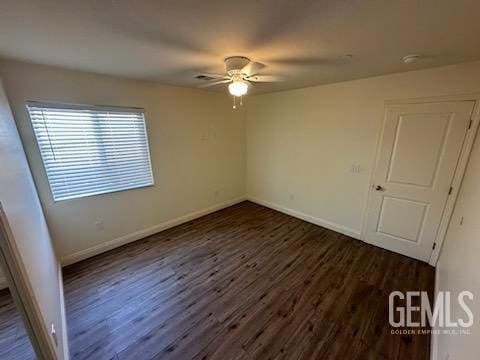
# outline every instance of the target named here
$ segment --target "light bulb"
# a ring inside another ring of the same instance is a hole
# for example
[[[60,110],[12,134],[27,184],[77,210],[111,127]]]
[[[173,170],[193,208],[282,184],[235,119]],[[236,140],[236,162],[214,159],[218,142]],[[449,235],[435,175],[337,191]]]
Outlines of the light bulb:
[[[248,89],[248,85],[246,82],[236,80],[238,81],[234,81],[230,84],[229,84],[228,88],[231,95],[239,97],[244,95],[247,93]]]

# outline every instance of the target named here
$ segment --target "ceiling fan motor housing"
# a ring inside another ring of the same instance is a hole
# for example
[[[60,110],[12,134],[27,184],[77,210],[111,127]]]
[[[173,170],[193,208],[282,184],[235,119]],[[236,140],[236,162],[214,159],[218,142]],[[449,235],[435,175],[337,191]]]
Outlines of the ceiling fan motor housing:
[[[247,57],[239,56],[232,56],[234,57],[229,57],[224,60],[225,62],[226,71],[229,76],[237,75],[241,75],[241,70],[251,61]]]

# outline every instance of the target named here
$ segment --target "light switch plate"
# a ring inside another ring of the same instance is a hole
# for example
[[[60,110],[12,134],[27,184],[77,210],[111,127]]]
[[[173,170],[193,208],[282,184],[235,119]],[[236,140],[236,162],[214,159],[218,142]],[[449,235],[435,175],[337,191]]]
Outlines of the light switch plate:
[[[353,173],[360,173],[361,169],[361,168],[360,164],[352,164],[351,166],[351,170],[349,170]]]

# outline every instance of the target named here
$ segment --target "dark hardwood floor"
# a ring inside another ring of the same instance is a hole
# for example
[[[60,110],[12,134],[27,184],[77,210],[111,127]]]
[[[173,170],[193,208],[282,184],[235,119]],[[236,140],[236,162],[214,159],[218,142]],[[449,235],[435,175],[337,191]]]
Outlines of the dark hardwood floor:
[[[433,293],[434,269],[428,265],[366,244],[348,237],[249,202],[239,204],[68,267],[64,272],[68,326],[72,359],[199,359],[402,359],[429,359],[429,336],[391,336],[388,321],[388,296],[391,290],[426,290]]]
[[[5,360],[31,360],[35,359],[35,355],[19,313],[13,301],[13,299],[8,289],[0,290],[0,359]]]
[[[434,269],[426,264],[378,248],[249,202],[239,204],[68,267],[64,271],[65,290],[71,359],[176,359],[214,360],[293,359],[379,359],[428,360],[430,336],[426,335],[391,335],[388,320],[388,296],[391,290],[425,290],[433,293]]]

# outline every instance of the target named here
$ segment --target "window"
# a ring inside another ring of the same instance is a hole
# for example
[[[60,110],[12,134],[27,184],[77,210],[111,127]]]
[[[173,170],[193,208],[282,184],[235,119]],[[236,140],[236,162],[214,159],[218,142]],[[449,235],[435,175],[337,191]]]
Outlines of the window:
[[[39,148],[41,153],[54,201],[64,200],[154,185],[143,109],[131,108],[116,108],[93,106],[51,104],[29,101],[27,106]]]

